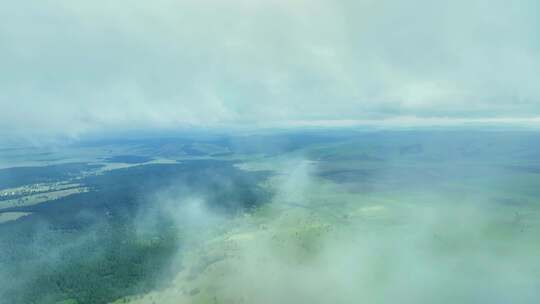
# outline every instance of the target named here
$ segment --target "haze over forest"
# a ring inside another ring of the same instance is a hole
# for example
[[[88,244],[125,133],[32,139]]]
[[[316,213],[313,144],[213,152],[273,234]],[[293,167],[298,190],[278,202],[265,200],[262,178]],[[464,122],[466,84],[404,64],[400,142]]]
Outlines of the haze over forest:
[[[113,1],[26,0],[5,2],[0,14],[0,304],[130,304],[465,303],[540,303],[540,18],[540,2],[531,0],[407,1],[367,0],[197,0]]]

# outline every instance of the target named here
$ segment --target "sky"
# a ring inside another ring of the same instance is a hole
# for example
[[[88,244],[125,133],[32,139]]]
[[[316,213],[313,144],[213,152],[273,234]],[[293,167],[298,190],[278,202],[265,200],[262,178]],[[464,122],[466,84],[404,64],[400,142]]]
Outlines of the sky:
[[[190,0],[118,1],[23,0],[5,2],[0,12],[0,134],[60,134],[75,136],[91,132],[152,128],[202,127],[206,128],[315,125],[345,125],[357,122],[458,122],[475,121],[540,123],[540,2],[536,0],[461,0],[447,1],[331,0]]]

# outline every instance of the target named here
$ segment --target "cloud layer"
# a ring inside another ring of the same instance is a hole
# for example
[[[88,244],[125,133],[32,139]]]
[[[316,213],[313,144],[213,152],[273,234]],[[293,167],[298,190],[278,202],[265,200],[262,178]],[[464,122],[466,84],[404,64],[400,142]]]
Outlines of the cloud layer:
[[[540,116],[540,10],[537,0],[418,1],[322,0],[268,0],[264,1],[220,0],[93,1],[84,4],[66,0],[46,1],[26,0],[8,3],[0,13],[2,24],[0,28],[0,91],[0,128],[9,132],[36,130],[75,134],[82,132],[113,128],[245,125],[269,125],[291,121],[324,121],[393,119],[400,117],[473,119],[486,118],[526,118]]]

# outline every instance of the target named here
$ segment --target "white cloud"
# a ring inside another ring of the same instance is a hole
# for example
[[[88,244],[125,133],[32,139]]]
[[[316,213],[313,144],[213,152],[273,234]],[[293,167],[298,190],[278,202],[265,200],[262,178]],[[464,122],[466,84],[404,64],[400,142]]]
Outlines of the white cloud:
[[[323,0],[311,1],[173,0],[141,1],[95,1],[82,3],[64,0],[52,1],[26,1],[6,3],[0,15],[3,21],[0,30],[0,91],[0,128],[9,132],[41,131],[78,134],[82,132],[113,128],[199,126],[278,124],[288,121],[352,120],[397,119],[401,117],[464,119],[526,118],[540,116],[540,7],[537,1],[463,1],[327,1]]]

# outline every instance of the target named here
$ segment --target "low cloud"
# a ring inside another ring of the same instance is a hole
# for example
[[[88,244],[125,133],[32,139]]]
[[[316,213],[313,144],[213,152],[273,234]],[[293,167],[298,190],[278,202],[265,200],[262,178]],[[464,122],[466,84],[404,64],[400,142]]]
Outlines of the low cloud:
[[[520,217],[492,203],[487,203],[488,197],[477,195],[472,199],[456,200],[439,190],[424,190],[422,195],[414,196],[414,185],[409,191],[403,189],[398,201],[394,201],[381,192],[374,196],[351,195],[337,186],[321,181],[315,174],[318,164],[297,159],[284,160],[275,167],[280,173],[272,183],[276,194],[271,204],[263,206],[253,214],[239,217],[228,223],[224,217],[219,224],[222,231],[198,239],[197,246],[184,248],[189,258],[170,287],[136,299],[134,303],[204,303],[209,299],[215,303],[361,303],[365,302],[388,303],[505,303],[515,301],[522,303],[534,303],[538,296],[537,263],[534,252],[536,245],[530,242],[532,235]],[[194,218],[204,223],[219,216],[209,209],[201,209],[201,200],[196,205]],[[188,224],[191,212],[179,212],[182,214],[180,222]],[[380,180],[393,173],[389,167],[386,173],[379,175]]]
[[[60,0],[46,2],[31,0],[6,4],[0,15],[3,21],[0,31],[0,63],[3,71],[0,76],[0,127],[4,133],[54,133],[75,136],[82,133],[115,129],[276,125],[288,121],[361,120],[393,119],[410,116],[425,119],[531,118],[540,115],[540,73],[539,9],[537,1],[419,1],[285,1],[210,0],[206,1],[95,1],[83,4]]]

